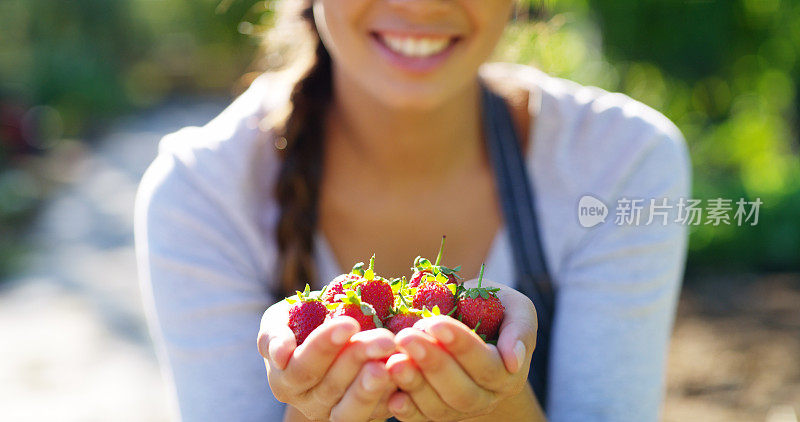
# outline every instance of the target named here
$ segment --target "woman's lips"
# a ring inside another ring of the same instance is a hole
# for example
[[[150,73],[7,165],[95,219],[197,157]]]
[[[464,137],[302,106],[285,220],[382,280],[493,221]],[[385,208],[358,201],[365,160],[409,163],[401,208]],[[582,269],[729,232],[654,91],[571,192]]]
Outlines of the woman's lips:
[[[432,71],[443,63],[453,51],[456,44],[460,41],[460,37],[454,36],[432,35],[411,35],[394,33],[372,32],[371,37],[373,43],[381,54],[392,64],[406,71],[414,73],[424,73]]]

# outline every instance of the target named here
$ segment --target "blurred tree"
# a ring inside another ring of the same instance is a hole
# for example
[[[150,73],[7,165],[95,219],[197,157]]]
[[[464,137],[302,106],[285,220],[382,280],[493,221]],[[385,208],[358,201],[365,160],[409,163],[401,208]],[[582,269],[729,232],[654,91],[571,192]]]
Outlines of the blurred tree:
[[[525,0],[523,7],[544,16],[538,23],[520,21],[512,25],[499,57],[536,65],[549,73],[625,93],[665,113],[680,127],[688,141],[694,165],[694,198],[704,199],[721,198],[763,200],[758,226],[701,226],[692,227],[689,263],[692,268],[707,267],[729,270],[799,270],[800,266],[800,162],[798,155],[798,82],[800,78],[800,2],[772,0],[699,1],[579,0]]]
[[[16,264],[23,249],[19,238],[45,192],[28,157],[53,147],[62,138],[91,138],[90,132],[104,124],[108,118],[165,101],[175,95],[219,94],[228,95],[254,58],[258,42],[241,22],[262,17],[267,3],[254,0],[237,0],[222,5],[216,0],[2,0],[0,4],[0,278]]]

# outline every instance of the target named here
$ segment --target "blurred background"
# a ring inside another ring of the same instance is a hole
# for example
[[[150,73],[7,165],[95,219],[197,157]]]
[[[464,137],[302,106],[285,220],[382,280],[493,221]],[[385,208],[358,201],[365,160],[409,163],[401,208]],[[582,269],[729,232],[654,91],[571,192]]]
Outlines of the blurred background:
[[[143,318],[136,279],[131,230],[134,192],[161,136],[184,126],[205,124],[275,58],[260,58],[258,34],[272,23],[274,2],[245,0],[1,0],[0,5],[0,333],[0,405],[6,421],[168,420],[165,394]],[[670,353],[664,421],[796,421],[800,406],[800,129],[800,2],[785,0],[522,0],[495,58],[531,64],[551,74],[627,94],[665,113],[684,132],[693,158],[695,198],[762,199],[758,226],[692,226],[688,266]]]

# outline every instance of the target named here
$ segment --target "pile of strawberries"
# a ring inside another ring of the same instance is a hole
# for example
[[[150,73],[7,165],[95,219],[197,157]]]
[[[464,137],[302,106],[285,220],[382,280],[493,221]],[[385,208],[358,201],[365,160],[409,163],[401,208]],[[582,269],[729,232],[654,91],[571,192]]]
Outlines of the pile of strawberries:
[[[305,290],[287,299],[292,306],[289,311],[289,326],[295,334],[298,345],[302,343],[312,331],[327,319],[345,316],[353,317],[360,325],[361,331],[384,327],[396,333],[404,328],[411,327],[420,319],[437,315],[448,315],[455,318],[477,333],[484,341],[491,342],[495,340],[504,316],[504,307],[497,296],[498,288],[485,288],[481,286],[484,269],[482,265],[477,288],[465,288],[458,273],[461,266],[451,269],[440,264],[444,242],[444,237],[436,262],[418,256],[414,261],[411,278],[384,278],[375,274],[375,256],[373,255],[367,268],[361,263],[356,264],[349,274],[343,274],[333,279],[321,292],[312,292],[307,284]]]

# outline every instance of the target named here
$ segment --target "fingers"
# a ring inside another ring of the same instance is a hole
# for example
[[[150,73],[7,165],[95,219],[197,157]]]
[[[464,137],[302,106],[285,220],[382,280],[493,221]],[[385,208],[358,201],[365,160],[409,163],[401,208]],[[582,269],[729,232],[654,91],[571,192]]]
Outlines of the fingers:
[[[316,402],[329,409],[338,403],[347,389],[352,383],[366,362],[370,360],[376,360],[385,358],[392,354],[395,350],[394,335],[386,329],[376,329],[357,333],[350,338],[350,343],[343,349],[327,371],[321,381],[308,392]]]
[[[349,387],[339,403],[331,409],[330,421],[338,421],[367,420],[387,391],[394,387],[382,362],[367,362],[362,368],[354,382]]]
[[[538,326],[536,311],[530,299],[526,296],[511,289],[501,290],[500,298],[506,308],[504,320],[500,327],[500,332],[497,347],[507,369],[511,373],[521,372],[527,375],[531,357],[536,345],[536,337]]]
[[[448,352],[438,345],[436,339],[427,333],[414,328],[402,330],[396,337],[396,342],[402,351],[410,357],[423,375],[426,382],[435,391],[439,398],[451,408],[467,414],[476,414],[490,407],[495,400],[494,393],[478,386],[473,380],[462,368],[459,364]],[[490,373],[488,377],[494,375]]]
[[[437,393],[426,381],[422,374],[411,359],[403,354],[396,354],[389,358],[386,365],[393,382],[410,397],[414,406],[404,409],[406,413],[396,414],[404,419],[417,420],[417,413],[422,415],[421,420],[436,420],[457,419],[459,415],[457,411],[444,403]]]
[[[423,319],[413,326],[432,335],[444,349],[453,357],[463,370],[476,384],[485,389],[493,391],[501,390],[504,385],[509,374],[496,347],[485,343],[480,337],[467,327],[455,319],[445,316],[438,316]]]
[[[402,391],[398,391],[391,394],[387,403],[389,411],[398,419],[405,422],[422,422],[430,420],[424,416],[414,403],[411,397],[408,393]]]
[[[388,408],[388,400],[397,390],[394,386],[386,391],[380,400],[370,416],[370,420],[385,420],[392,417],[392,413]]]
[[[488,287],[496,287],[500,289],[497,294],[505,308],[504,319],[500,327],[497,348],[509,373],[527,372],[529,361],[535,347],[538,322],[535,309],[530,299],[523,294],[504,285],[484,279],[482,285]],[[478,284],[476,280],[470,280],[464,283],[466,287],[472,287]],[[520,346],[517,341],[522,342]]]
[[[295,349],[284,370],[275,375],[285,390],[292,393],[298,393],[307,391],[321,380],[340,351],[355,333],[359,331],[358,323],[350,317],[340,317],[326,322],[315,329],[306,339],[303,344]],[[268,374],[272,386],[272,373]]]
[[[261,321],[260,329],[257,341],[258,349],[263,358],[268,361],[269,365],[280,370],[284,369],[290,357],[296,346],[296,342],[294,334],[287,325],[288,317],[288,308],[289,304],[285,301],[281,301],[268,308],[263,315]]]

